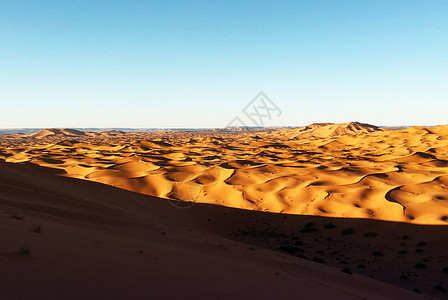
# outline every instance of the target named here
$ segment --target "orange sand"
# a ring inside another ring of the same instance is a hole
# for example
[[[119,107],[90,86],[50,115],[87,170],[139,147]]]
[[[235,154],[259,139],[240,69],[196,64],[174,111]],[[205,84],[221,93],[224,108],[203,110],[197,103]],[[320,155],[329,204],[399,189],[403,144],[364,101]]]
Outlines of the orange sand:
[[[256,222],[261,231],[268,224],[272,224],[271,230],[285,226],[291,230],[291,224],[303,226],[308,220],[299,216],[288,220],[262,213],[247,215],[246,211],[198,203],[189,209],[176,209],[165,200],[121,190],[105,185],[55,175],[56,169],[46,169],[28,164],[16,164],[0,163],[0,267],[0,294],[2,299],[234,299],[402,299],[425,299],[418,294],[360,275],[349,265],[355,274],[351,275],[341,272],[341,267],[331,267],[264,248],[262,242],[257,240],[239,242],[238,228],[246,230]],[[417,285],[424,293],[433,291],[426,281]],[[410,228],[403,228],[402,233],[408,230],[412,240],[418,239]],[[312,220],[320,227],[325,220]],[[381,233],[391,229],[378,227]],[[374,270],[375,262],[369,265],[369,270]],[[427,239],[428,230],[422,229]],[[313,251],[320,248],[317,243]],[[335,219],[337,226],[342,225]],[[345,251],[348,257],[351,251]]]
[[[315,124],[304,128],[247,134],[139,133],[86,133],[73,130],[60,129],[44,130],[28,136],[15,135],[3,139],[6,145],[0,154],[7,162],[27,162],[59,169],[66,171],[66,176],[94,181],[153,196],[214,204],[259,211],[336,217],[367,218],[423,224],[448,224],[448,126],[439,126],[431,128],[415,127],[397,131],[380,129],[374,126],[360,123],[341,124]]]
[[[28,135],[0,135],[0,266],[0,294],[2,299],[156,298],[281,299],[311,298],[356,299],[421,299],[414,289],[426,296],[443,298],[448,281],[448,245],[446,241],[448,216],[448,126],[416,127],[395,131],[359,123],[315,124],[301,128],[265,132],[204,134],[187,132],[138,133],[109,132],[96,133],[65,129],[49,129]],[[172,203],[185,207],[190,209],[177,209]],[[22,247],[31,250],[31,254],[23,253]]]

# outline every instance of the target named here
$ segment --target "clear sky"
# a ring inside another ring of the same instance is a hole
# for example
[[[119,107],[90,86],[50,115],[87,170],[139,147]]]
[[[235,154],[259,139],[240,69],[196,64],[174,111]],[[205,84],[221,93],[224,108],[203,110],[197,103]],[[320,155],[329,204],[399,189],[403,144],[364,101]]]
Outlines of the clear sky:
[[[381,125],[428,125],[448,123],[448,1],[377,0],[279,1],[68,1],[2,0],[0,7],[0,128],[47,127],[224,127],[236,116],[245,117],[241,110],[262,90],[282,111],[282,115],[273,117],[266,125],[304,125],[315,122],[337,122],[358,121]]]

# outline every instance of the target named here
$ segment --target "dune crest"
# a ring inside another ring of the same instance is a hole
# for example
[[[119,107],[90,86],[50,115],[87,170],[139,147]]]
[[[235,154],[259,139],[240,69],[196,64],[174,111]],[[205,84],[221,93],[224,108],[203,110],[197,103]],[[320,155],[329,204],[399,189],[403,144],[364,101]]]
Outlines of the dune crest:
[[[174,208],[167,200],[115,188],[109,185],[59,176],[63,170],[40,167],[30,163],[20,164],[0,162],[0,262],[6,272],[0,272],[0,299],[182,299],[186,297],[196,299],[347,299],[423,299],[427,296],[440,296],[440,292],[432,289],[439,281],[437,275],[448,253],[442,242],[446,235],[446,226],[419,226],[371,220],[337,219],[307,216],[268,214],[199,203],[190,209],[182,210]],[[423,240],[429,244],[422,246],[428,270],[412,270],[416,277],[408,281],[399,280],[401,272],[408,269],[409,260],[421,259],[415,254],[407,254],[405,264],[396,249],[414,250],[414,244]],[[380,251],[385,256],[372,260],[367,258],[364,249]],[[353,235],[341,235],[341,229],[355,227]],[[404,233],[408,236],[409,245],[398,246]],[[140,166],[123,164],[124,169],[140,170]],[[363,269],[356,267],[364,256]],[[412,292],[417,285],[423,295]],[[315,229],[302,234],[303,228]],[[368,238],[362,236],[373,229]],[[328,239],[333,242],[329,251]],[[327,227],[330,221],[334,229]],[[301,251],[297,258],[293,253]],[[339,264],[343,257],[344,265]]]
[[[377,131],[382,131],[382,129],[376,126],[364,123],[356,122],[351,122],[347,123],[338,124],[332,123],[315,123],[302,128],[291,129],[283,130],[278,131],[278,134],[285,135],[291,138],[328,138],[341,136],[346,135],[357,135],[369,133]]]
[[[53,128],[49,129],[44,129],[34,133],[27,135],[30,137],[39,138],[54,137],[59,138],[70,137],[85,136],[86,134],[85,132],[73,129],[68,129]]]
[[[426,127],[413,127],[400,130],[381,129],[372,125],[355,122],[340,124],[313,124],[303,128],[240,134],[206,134],[182,132],[138,133],[106,132],[93,134],[64,129],[51,129],[41,131],[32,136],[24,137],[4,134],[1,138],[5,146],[0,153],[0,157],[9,162],[27,162],[63,170],[67,176],[94,181],[153,196],[221,205],[251,210],[332,217],[365,218],[423,224],[448,224],[448,191],[445,184],[448,173],[448,126]]]

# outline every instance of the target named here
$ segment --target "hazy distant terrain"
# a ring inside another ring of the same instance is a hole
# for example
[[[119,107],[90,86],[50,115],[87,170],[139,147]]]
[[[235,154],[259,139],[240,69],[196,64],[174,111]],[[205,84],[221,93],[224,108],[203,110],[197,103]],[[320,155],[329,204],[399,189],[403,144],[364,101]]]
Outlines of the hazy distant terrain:
[[[188,132],[202,132],[206,133],[221,132],[230,131],[234,128],[122,128],[116,127],[118,128],[71,128],[79,131],[96,132],[108,132],[112,131],[133,132],[175,132],[179,131]],[[14,134],[18,133],[23,134],[31,134],[40,131],[48,128],[21,128],[1,129],[0,127],[0,134]],[[278,126],[274,127],[243,127],[239,129],[243,131],[245,130],[256,131],[275,130],[291,128],[300,128],[306,126]],[[378,126],[382,128],[394,130],[399,130],[411,127],[413,126]]]

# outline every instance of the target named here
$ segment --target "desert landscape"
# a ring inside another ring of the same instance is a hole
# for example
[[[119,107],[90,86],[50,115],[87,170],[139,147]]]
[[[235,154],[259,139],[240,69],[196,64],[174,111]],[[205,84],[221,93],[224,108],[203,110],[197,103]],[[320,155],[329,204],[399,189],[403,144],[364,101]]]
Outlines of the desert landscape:
[[[448,126],[412,127],[396,130],[355,122],[341,124],[321,123],[291,129],[231,132],[226,130],[207,132],[184,131],[174,132],[125,132],[121,131],[89,132],[70,129],[47,129],[28,134],[0,134],[0,262],[2,266],[1,293],[7,299],[47,299],[51,295],[61,298],[97,297],[116,298],[171,298],[176,297],[226,299],[263,299],[332,298],[336,299],[447,298],[448,274]]]
[[[0,300],[90,299],[94,300],[199,299],[259,300],[284,299],[448,299],[448,59],[448,2],[443,0],[369,1],[338,0],[268,1],[162,1],[158,0],[110,1],[23,1],[0,0]]]

